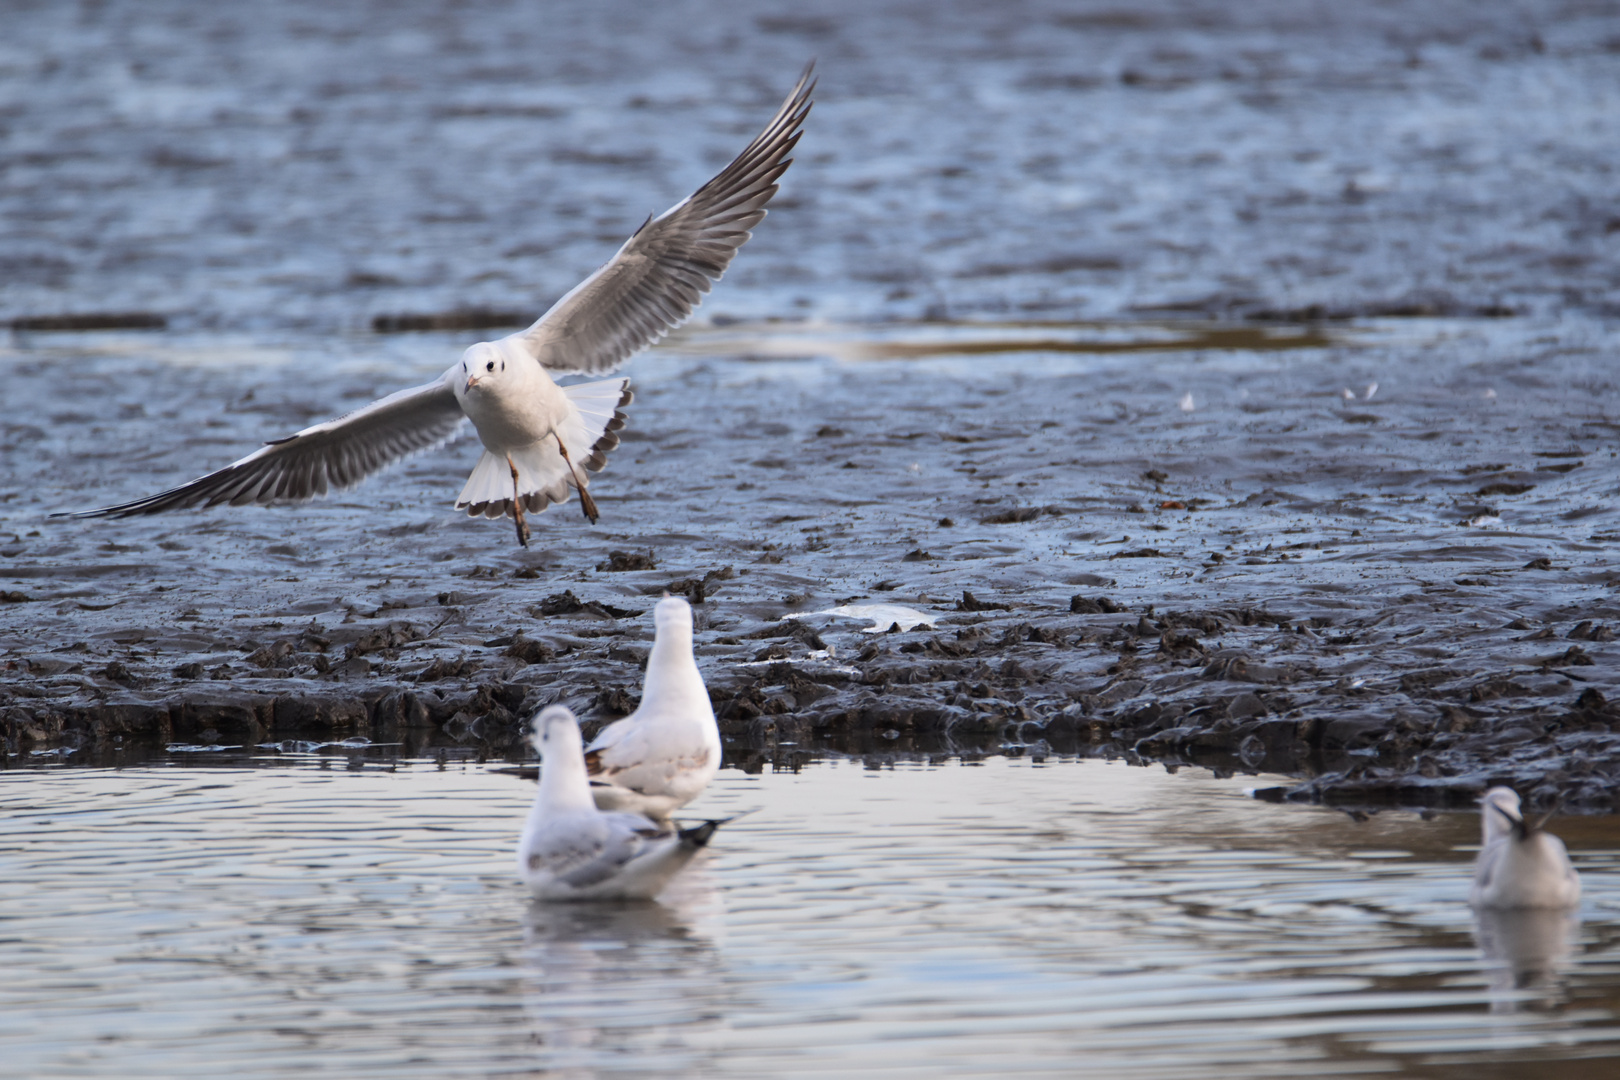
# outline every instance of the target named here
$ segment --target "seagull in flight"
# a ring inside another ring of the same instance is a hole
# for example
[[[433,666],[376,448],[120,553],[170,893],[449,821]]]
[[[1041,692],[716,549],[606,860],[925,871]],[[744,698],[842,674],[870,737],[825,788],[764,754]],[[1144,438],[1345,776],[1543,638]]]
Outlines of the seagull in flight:
[[[520,840],[517,856],[518,873],[538,900],[650,899],[708,842],[723,820],[711,820],[693,828],[676,829],[630,813],[603,813],[593,802],[583,754],[580,729],[574,714],[564,706],[552,705],[538,713],[531,741],[543,758],[539,788]]]
[[[1569,860],[1563,841],[1542,829],[1550,813],[1531,823],[1522,816],[1520,796],[1507,787],[1494,787],[1481,798],[1482,842],[1469,902],[1476,908],[1492,909],[1567,908],[1577,905],[1581,891],[1579,877]]]
[[[721,759],[721,741],[710,699],[693,654],[693,622],[690,604],[680,597],[666,596],[654,608],[655,641],[648,660],[641,703],[634,713],[604,728],[584,751],[591,782],[591,793],[599,809],[639,813],[657,822],[667,822],[670,813],[694,799],[717,773]]]
[[[609,374],[690,316],[765,215],[812,105],[812,63],[762,132],[727,167],[683,201],[642,225],[611,260],[565,295],[530,327],[499,340],[474,344],[442,376],[427,385],[401,390],[349,414],[299,431],[187,484],[138,500],[59,516],[128,516],[201,506],[296,503],[349,487],[409,455],[449,441],[471,419],[485,449],[455,503],[472,517],[513,518],[520,544],[527,546],[530,534],[524,515],[564,501],[577,489],[585,516],[594,525],[599,511],[588,490],[587,474],[604,468],[607,454],[617,446],[632,394],[624,377],[559,387],[552,376]]]

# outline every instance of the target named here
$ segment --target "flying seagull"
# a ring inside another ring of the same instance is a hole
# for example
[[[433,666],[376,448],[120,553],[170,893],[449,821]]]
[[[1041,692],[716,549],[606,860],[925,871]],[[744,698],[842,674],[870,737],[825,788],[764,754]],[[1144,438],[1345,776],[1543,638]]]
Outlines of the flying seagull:
[[[1579,878],[1569,859],[1563,841],[1542,829],[1550,813],[1531,823],[1522,816],[1519,796],[1507,787],[1493,787],[1481,798],[1482,844],[1470,897],[1472,907],[1489,909],[1570,908],[1578,903],[1581,890]]]
[[[707,842],[723,821],[709,821],[689,829],[676,829],[630,813],[605,813],[596,808],[590,792],[577,720],[568,708],[553,704],[535,718],[532,742],[543,758],[539,788],[520,840],[517,856],[518,872],[535,897],[542,900],[647,899],[655,895]]]
[[[693,655],[693,624],[691,606],[681,597],[667,596],[654,607],[655,641],[648,660],[641,703],[634,713],[604,728],[585,750],[585,762],[591,778],[591,793],[598,808],[641,814],[657,822],[667,822],[670,813],[698,796],[717,772],[721,758],[721,742],[711,702]]]
[[[473,517],[513,517],[520,544],[527,546],[530,533],[524,516],[568,499],[570,487],[578,491],[585,516],[593,525],[599,516],[585,474],[601,470],[617,442],[632,395],[624,378],[557,386],[553,375],[608,374],[690,316],[765,215],[812,104],[812,63],[769,123],[736,159],[688,198],[642,225],[610,261],[560,299],[530,327],[496,341],[475,344],[435,382],[395,393],[347,415],[298,431],[193,482],[141,499],[61,517],[129,516],[200,506],[295,503],[351,486],[399,459],[447,442],[471,419],[485,449],[455,503]]]

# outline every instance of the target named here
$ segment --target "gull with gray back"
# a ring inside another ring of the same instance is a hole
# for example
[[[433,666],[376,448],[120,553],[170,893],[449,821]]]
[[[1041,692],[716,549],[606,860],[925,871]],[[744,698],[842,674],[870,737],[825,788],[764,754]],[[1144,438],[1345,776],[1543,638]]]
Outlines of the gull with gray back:
[[[1571,908],[1578,903],[1582,887],[1561,840],[1542,829],[1549,814],[1532,823],[1522,815],[1519,795],[1504,786],[1489,789],[1481,799],[1482,848],[1478,858],[1469,902],[1475,907],[1488,909]]]
[[[542,900],[585,900],[650,899],[701,850],[723,821],[707,821],[693,828],[677,829],[658,825],[636,814],[601,812],[592,800],[577,720],[567,708],[554,705],[542,710],[535,720],[532,742],[543,758],[539,788],[521,836],[517,857],[518,873],[535,897]]]
[[[711,702],[693,654],[693,613],[686,599],[668,595],[654,607],[655,642],[648,659],[641,701],[635,712],[603,729],[585,750],[596,805],[604,809],[634,812],[660,822],[701,793],[720,767],[721,742]]]

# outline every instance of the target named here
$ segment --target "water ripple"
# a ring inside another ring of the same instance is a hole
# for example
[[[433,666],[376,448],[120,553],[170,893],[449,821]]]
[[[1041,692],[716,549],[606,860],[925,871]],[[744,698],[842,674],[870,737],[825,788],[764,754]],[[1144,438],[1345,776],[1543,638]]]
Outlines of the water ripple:
[[[1110,1077],[1289,1076],[1422,1068],[1426,1075],[1462,1075],[1488,1061],[1548,1062],[1619,1053],[1620,822],[1570,818],[1566,829],[1590,898],[1575,952],[1543,982],[1518,989],[1481,960],[1465,900],[1474,818],[1381,815],[1361,825],[1335,812],[1251,803],[1235,783],[1092,761],[1037,765],[1018,759],[872,771],[846,761],[754,776],[725,772],[698,811],[759,810],[723,831],[713,850],[658,904],[574,908],[530,904],[506,864],[531,788],[478,767],[405,762],[394,771],[333,771],[284,757],[274,767],[35,771],[0,774],[0,811],[11,826],[0,844],[1,1051],[11,1075],[268,1077],[321,1068],[346,1076],[627,1075],[1071,1075],[1076,1060]]]

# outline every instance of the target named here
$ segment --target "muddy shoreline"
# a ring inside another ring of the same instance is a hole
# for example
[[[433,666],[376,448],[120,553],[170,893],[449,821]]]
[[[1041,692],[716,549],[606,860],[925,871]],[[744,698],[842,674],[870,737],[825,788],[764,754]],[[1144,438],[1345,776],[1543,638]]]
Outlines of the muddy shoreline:
[[[1502,642],[1536,642],[1524,667],[1484,679],[1439,667],[1402,675],[1398,694],[1381,692],[1322,670],[1366,648],[1366,626],[1250,608],[1189,612],[1128,611],[1101,595],[1076,594],[1070,614],[1003,604],[968,594],[958,605],[992,609],[941,615],[939,628],[865,635],[833,648],[804,621],[764,627],[744,638],[710,633],[705,653],[736,658],[725,672],[707,677],[732,766],[824,749],[881,760],[919,755],[1007,753],[1104,756],[1297,776],[1298,787],[1263,791],[1262,796],[1350,805],[1464,806],[1487,784],[1505,782],[1576,811],[1611,812],[1620,782],[1620,710],[1579,674],[1595,665],[1584,643],[1613,639],[1608,627],[1586,621],[1566,631],[1500,627]],[[440,749],[523,762],[522,719],[545,702],[563,699],[600,724],[633,709],[648,644],[644,628],[591,606],[538,621],[532,631],[420,665],[410,654],[433,639],[413,621],[307,631],[258,646],[233,673],[178,671],[191,684],[145,688],[116,661],[91,671],[67,658],[40,662],[36,670],[97,685],[94,703],[12,698],[0,713],[10,767],[66,747],[76,752],[42,757],[92,765],[138,760],[173,745],[183,754],[207,744],[235,746],[351,739],[400,744],[402,756],[427,756]],[[549,601],[553,608],[572,606],[572,592]],[[1171,685],[1143,700],[1148,684]]]
[[[1094,754],[1298,777],[1283,797],[1367,805],[1455,805],[1500,782],[1580,811],[1610,811],[1620,779],[1615,482],[1604,327],[1494,320],[1364,325],[1340,337],[1284,336],[1285,348],[1223,349],[1194,327],[889,326],[806,333],[778,327],[696,329],[638,363],[638,403],[623,447],[597,485],[604,524],[587,529],[572,503],[543,514],[533,549],[516,548],[506,527],[446,513],[467,448],[439,450],[328,502],[275,510],[217,510],[103,524],[49,519],[69,438],[12,457],[38,482],[9,503],[0,550],[0,727],[7,763],[107,763],[182,748],[365,739],[419,753],[526,760],[520,723],[543,703],[563,700],[596,725],[634,708],[657,595],[678,591],[696,603],[698,654],[735,764],[824,749],[859,754]],[[368,392],[376,370],[325,351],[280,360],[300,377],[264,380],[253,364],[195,369],[183,341],[92,350],[88,338],[9,354],[13,388],[45,395],[70,371],[89,411],[101,396],[171,397],[168,415],[126,413],[102,429],[161,448],[160,469],[178,475],[196,454],[161,440],[197,395],[248,404],[219,414],[220,443],[252,443],[307,395],[338,400]],[[108,449],[98,492],[151,485],[152,464]],[[404,340],[402,364],[433,363],[443,345],[429,334]],[[730,409],[728,427],[693,421],[720,400]]]
[[[1444,804],[1496,780],[1591,811],[1611,808],[1616,766],[1620,388],[1620,249],[1614,244],[1615,12],[1478,5],[1136,4],[1129,13],[1063,4],[888,6],[817,0],[786,18],[695,4],[656,10],[609,0],[538,23],[510,4],[363,9],[291,3],[264,17],[182,3],[28,10],[2,63],[0,346],[0,746],[5,764],[124,761],[168,747],[363,738],[417,752],[520,758],[519,718],[556,698],[601,723],[634,702],[651,601],[666,588],[700,594],[699,656],[738,764],[825,747],[845,753],[1099,753],[1297,776],[1291,798]],[[571,504],[542,515],[526,552],[502,523],[467,521],[449,509],[475,457],[465,438],[313,506],[84,523],[50,515],[139,497],[225,464],[263,443],[436,376],[491,325],[525,323],[736,152],[812,55],[822,76],[818,103],[771,214],[689,328],[626,367],[637,393],[623,441],[594,489],[604,517],[589,529]],[[922,612],[932,627],[880,634],[826,611],[881,603]]]

